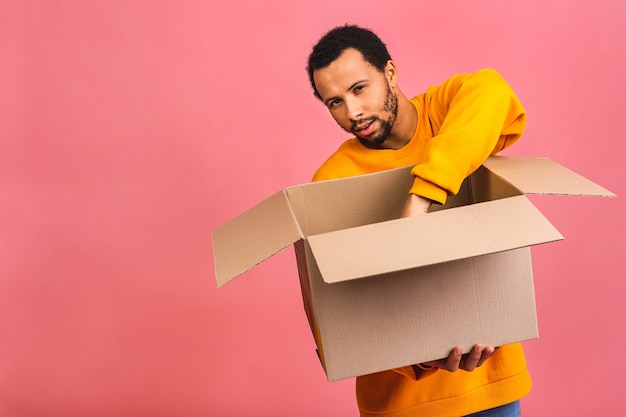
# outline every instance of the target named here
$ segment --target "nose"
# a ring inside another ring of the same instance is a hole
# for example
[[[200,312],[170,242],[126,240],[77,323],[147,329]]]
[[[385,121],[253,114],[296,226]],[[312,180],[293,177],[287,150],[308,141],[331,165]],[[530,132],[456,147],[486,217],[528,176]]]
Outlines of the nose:
[[[346,116],[352,121],[357,121],[363,117],[363,110],[358,100],[353,98],[345,101]]]

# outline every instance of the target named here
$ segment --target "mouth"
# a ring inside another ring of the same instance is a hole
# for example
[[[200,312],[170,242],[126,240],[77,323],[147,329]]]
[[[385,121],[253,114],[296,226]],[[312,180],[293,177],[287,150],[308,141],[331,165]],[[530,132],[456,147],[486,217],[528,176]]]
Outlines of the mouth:
[[[363,123],[359,124],[358,126],[354,126],[352,130],[354,134],[356,134],[362,136],[367,136],[372,133],[375,127],[374,124],[375,120],[373,119]]]

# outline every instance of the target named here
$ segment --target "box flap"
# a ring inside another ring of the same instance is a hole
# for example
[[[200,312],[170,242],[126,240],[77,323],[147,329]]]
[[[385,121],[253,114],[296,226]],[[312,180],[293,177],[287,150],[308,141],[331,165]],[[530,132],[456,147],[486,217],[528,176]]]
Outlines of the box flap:
[[[500,156],[494,156],[487,159],[483,165],[494,173],[504,178],[514,186],[524,193],[531,194],[576,195],[585,196],[615,197],[615,194],[557,163],[547,158]]]
[[[369,174],[297,185],[286,189],[291,206],[305,237],[313,235],[395,219],[400,217],[403,205],[414,180],[410,172],[410,167],[405,167]]]
[[[422,216],[399,219],[307,237],[324,282],[331,283],[377,275],[524,247],[564,239],[561,235],[525,196],[516,196],[508,198],[441,211]]]
[[[222,285],[303,237],[300,228],[292,211],[286,192],[282,190],[233,219],[213,231],[213,238],[215,273],[218,286]]]

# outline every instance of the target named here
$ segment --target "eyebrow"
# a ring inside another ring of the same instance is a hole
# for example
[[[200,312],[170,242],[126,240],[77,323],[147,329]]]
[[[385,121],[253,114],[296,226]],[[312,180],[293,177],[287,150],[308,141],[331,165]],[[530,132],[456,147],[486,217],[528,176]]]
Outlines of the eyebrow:
[[[367,79],[363,79],[353,83],[346,91],[347,92],[351,91],[352,90],[359,84],[367,81]],[[339,97],[335,96],[325,100],[323,104],[328,105],[328,103],[337,98]]]

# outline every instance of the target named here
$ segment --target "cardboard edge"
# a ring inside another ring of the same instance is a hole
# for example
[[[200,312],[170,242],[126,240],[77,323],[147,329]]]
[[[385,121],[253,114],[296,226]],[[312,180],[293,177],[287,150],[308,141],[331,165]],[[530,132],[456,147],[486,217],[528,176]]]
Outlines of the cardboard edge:
[[[587,197],[600,197],[615,198],[616,194],[572,170],[546,157],[494,156],[490,156],[482,165],[496,175],[501,177],[525,194],[554,195],[563,195]]]
[[[291,207],[287,192],[283,189],[217,228],[213,230],[212,234],[215,275],[218,288],[302,238],[303,234]]]

